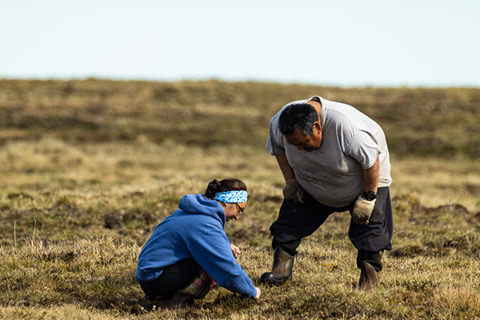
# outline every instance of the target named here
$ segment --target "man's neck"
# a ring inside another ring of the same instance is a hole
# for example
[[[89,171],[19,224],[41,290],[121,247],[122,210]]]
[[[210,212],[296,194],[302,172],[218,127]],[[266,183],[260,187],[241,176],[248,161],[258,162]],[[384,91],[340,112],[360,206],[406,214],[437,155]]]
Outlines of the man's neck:
[[[321,118],[321,107],[322,107],[321,103],[318,102],[314,100],[310,100],[305,103],[309,104],[314,107],[317,112],[319,116],[319,122]]]

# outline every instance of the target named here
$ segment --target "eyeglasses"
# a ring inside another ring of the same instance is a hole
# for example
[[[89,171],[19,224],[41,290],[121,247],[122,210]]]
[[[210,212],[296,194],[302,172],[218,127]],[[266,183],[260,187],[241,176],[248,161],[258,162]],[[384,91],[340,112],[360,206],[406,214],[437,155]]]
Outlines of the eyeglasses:
[[[239,214],[244,214],[244,208],[241,208],[238,203],[235,203],[235,204],[237,207],[239,211]]]

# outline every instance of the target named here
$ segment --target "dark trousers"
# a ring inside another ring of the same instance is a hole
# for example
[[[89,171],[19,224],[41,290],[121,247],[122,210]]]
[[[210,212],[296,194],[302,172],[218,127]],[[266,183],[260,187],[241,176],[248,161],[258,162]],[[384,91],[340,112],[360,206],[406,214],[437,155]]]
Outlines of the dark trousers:
[[[347,206],[342,208],[334,208],[320,204],[307,193],[305,191],[304,196],[304,204],[290,200],[284,200],[280,209],[279,215],[276,221],[271,225],[270,230],[273,237],[272,246],[274,249],[279,246],[292,255],[295,255],[302,239],[310,235],[322,225],[327,219],[329,215],[335,212],[352,211],[354,202]],[[370,262],[379,272],[382,268],[381,259],[381,255],[384,250],[391,250],[391,241],[393,233],[393,223],[391,201],[388,187],[378,188],[376,204],[368,225],[364,225],[356,224],[351,220],[348,234],[351,241],[358,250],[357,261],[359,267],[362,261]]]
[[[162,274],[157,278],[153,280],[145,282],[139,282],[148,299],[153,300],[157,299],[162,300],[170,299],[175,292],[176,291],[184,288],[193,281],[195,277],[202,269],[193,259],[186,259],[165,268]]]

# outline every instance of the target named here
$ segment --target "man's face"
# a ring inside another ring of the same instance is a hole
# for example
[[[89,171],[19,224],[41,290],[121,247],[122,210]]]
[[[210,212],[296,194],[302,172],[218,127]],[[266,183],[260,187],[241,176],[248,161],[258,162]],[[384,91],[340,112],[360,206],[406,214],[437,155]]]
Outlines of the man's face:
[[[313,131],[313,135],[304,135],[301,129],[298,129],[293,133],[289,135],[284,135],[288,143],[296,147],[300,150],[304,150],[310,152],[320,147],[322,139],[322,134],[319,122],[314,123]]]

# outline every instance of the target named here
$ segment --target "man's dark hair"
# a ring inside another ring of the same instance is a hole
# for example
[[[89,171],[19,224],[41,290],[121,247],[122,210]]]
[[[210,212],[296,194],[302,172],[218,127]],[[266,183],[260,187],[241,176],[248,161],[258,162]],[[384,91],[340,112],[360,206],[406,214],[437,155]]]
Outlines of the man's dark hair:
[[[313,135],[313,126],[314,122],[319,120],[317,112],[314,107],[309,104],[303,103],[296,103],[290,105],[283,110],[280,116],[279,121],[279,129],[282,134],[287,135],[294,133],[297,129],[301,129],[304,135]]]

